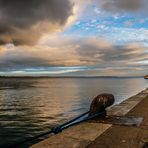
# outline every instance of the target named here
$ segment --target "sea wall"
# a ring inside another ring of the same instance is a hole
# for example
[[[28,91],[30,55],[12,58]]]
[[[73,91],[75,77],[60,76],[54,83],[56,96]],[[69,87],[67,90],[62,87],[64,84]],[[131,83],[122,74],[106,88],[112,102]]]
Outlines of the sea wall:
[[[94,122],[85,122],[67,129],[60,133],[56,135],[51,135],[46,139],[38,143],[31,146],[29,147],[34,148],[84,148],[88,147],[93,148],[98,148],[98,144],[101,148],[109,147],[107,148],[111,148],[115,147],[118,148],[123,147],[127,147],[127,146],[132,148],[133,143],[132,135],[138,136],[137,131],[142,132],[140,127],[123,126],[115,125],[111,123],[101,123],[97,121],[92,121]],[[147,102],[147,106],[148,104],[148,88],[131,97],[119,104],[112,107],[108,109],[108,116],[121,116],[121,117],[129,114],[129,116],[131,112],[135,112],[131,115],[137,116],[136,115],[144,118],[144,122],[146,122],[145,124],[147,125],[147,121],[145,121],[146,115],[145,117],[145,111],[147,114],[148,110],[148,107],[144,106]],[[130,139],[132,140],[130,142],[126,142],[125,138],[121,139],[123,135],[125,136],[126,134],[127,139],[128,139],[128,131],[132,130],[130,137],[129,138]],[[144,105],[143,106],[142,102],[145,101]],[[123,131],[127,131],[127,133],[123,134],[125,132]],[[120,129],[121,130],[122,136],[120,133]],[[104,135],[103,139],[100,138]],[[148,132],[147,134],[143,134],[148,136]],[[117,142],[116,138],[119,139],[118,141]],[[136,145],[133,147],[135,148],[137,146]],[[144,112],[142,109],[144,107]],[[137,139],[133,136],[135,140]],[[138,148],[139,146],[139,144],[137,144]],[[134,142],[134,143],[138,142],[136,141]],[[145,144],[145,142],[142,143],[143,144]],[[120,140],[119,138],[121,136]],[[141,144],[141,141],[139,143]]]

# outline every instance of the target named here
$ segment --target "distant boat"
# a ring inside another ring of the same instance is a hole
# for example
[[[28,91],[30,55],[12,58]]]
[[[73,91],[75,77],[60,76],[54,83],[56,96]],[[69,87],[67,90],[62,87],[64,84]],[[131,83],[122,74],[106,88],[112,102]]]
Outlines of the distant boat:
[[[145,78],[143,79],[148,79],[148,75],[147,75],[143,77]]]

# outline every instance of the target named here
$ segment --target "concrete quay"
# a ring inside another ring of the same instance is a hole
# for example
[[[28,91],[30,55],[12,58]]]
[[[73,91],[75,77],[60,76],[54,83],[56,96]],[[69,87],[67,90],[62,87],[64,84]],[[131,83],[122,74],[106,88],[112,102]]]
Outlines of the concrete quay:
[[[122,118],[124,119],[121,123],[116,120],[110,120],[103,121],[98,119],[83,123],[67,129],[60,133],[56,135],[51,135],[46,139],[38,143],[31,146],[29,147],[32,148],[148,148],[148,88],[133,96],[119,104],[112,107],[108,109],[108,117],[112,117],[121,120]],[[136,123],[137,120],[140,124],[133,124],[133,126],[130,122]],[[126,118],[132,120],[125,120]],[[135,119],[137,118],[138,120]]]

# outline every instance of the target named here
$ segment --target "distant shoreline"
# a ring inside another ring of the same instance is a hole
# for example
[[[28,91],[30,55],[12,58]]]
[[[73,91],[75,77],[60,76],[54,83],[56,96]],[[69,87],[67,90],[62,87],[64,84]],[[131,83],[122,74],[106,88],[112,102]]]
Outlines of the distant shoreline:
[[[0,76],[0,78],[6,78],[4,79],[9,78],[143,78],[143,76],[124,76],[126,77],[122,76]]]

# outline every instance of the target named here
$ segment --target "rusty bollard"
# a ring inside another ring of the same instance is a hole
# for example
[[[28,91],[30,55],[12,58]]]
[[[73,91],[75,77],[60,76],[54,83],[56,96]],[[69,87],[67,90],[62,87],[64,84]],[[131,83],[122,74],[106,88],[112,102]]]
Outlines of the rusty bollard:
[[[105,113],[101,116],[104,117],[106,116],[106,108],[110,106],[114,103],[115,100],[114,95],[106,93],[103,93],[99,95],[94,98],[90,106],[90,110],[89,115],[90,116],[100,112],[104,112]]]

